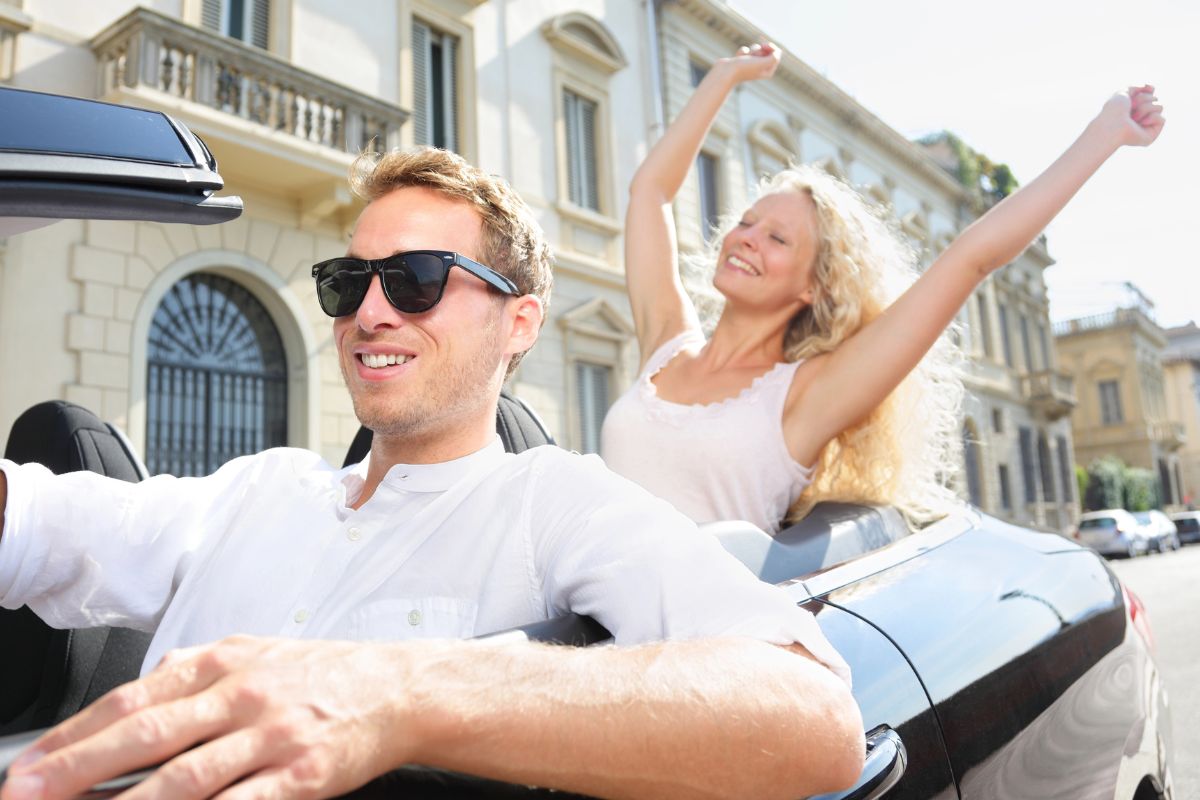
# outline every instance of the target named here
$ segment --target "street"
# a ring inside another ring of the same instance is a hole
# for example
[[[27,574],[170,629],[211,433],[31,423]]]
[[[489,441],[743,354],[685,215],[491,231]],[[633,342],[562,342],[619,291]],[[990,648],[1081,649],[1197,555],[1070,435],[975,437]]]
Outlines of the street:
[[[1171,710],[1174,743],[1172,772],[1175,780],[1176,800],[1200,800],[1200,750],[1188,734],[1191,721],[1200,717],[1200,626],[1197,622],[1197,611],[1200,607],[1200,544],[1192,544],[1177,552],[1109,562],[1119,578],[1142,599],[1149,612],[1150,623],[1156,643],[1157,660],[1166,684]]]

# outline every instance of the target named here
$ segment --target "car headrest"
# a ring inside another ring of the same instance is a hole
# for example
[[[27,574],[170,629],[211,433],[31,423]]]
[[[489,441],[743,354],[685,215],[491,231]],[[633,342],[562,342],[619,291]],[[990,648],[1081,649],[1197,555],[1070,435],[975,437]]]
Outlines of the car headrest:
[[[136,483],[145,477],[146,471],[123,435],[115,428],[106,424],[87,409],[69,402],[56,400],[40,403],[27,410],[14,422],[7,441],[4,457],[18,463],[40,463],[57,474],[87,470]]]

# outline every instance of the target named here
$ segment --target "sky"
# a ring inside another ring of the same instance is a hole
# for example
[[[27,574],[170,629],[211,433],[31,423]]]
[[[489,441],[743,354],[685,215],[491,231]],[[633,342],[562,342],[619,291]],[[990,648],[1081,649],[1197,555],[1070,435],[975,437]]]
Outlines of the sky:
[[[1154,304],[1154,317],[1165,327],[1200,319],[1200,260],[1192,235],[1200,232],[1200,0],[1007,0],[1003,3],[960,0],[729,0],[730,5],[789,51],[826,76],[882,120],[909,138],[948,128],[995,162],[1008,163],[1021,183],[1029,182],[1070,144],[1115,90],[1146,83],[1154,85],[1168,121],[1162,134],[1151,148],[1118,150],[1047,229],[1049,249],[1057,263],[1045,272],[1054,321],[1099,313],[1129,303],[1125,282],[1133,282]]]

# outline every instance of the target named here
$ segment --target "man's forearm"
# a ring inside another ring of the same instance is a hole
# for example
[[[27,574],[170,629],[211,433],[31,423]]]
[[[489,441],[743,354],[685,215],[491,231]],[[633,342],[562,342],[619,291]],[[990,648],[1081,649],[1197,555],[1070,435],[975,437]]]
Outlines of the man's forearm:
[[[810,658],[765,643],[740,639],[713,639],[622,648],[573,649],[522,644],[512,646],[448,643],[444,651],[426,654],[409,675],[419,763],[515,782],[565,789],[603,797],[794,797],[844,788],[858,778],[864,750],[861,718],[846,686],[827,669]]]
[[[417,763],[523,784],[570,790],[600,797],[797,797],[849,787],[860,773],[864,752],[861,718],[845,684],[812,658],[761,642],[734,638],[672,642],[631,648],[570,648],[518,643],[432,641],[369,643],[231,637],[221,642],[177,652],[142,680],[120,687],[41,737],[10,769],[1,800],[69,800],[99,782],[164,761],[139,789],[147,796],[213,796],[240,779],[246,795],[336,797],[400,765]]]

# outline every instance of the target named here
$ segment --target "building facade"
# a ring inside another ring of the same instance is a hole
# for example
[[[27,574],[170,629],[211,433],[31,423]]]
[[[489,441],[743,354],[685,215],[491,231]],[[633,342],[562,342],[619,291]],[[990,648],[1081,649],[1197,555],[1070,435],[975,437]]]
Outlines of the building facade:
[[[229,193],[242,195],[247,211],[238,221],[205,229],[144,223],[65,221],[0,244],[0,327],[37,335],[0,337],[0,371],[28,378],[0,385],[0,429],[40,399],[61,397],[86,405],[122,427],[158,469],[202,472],[231,452],[284,443],[313,449],[338,462],[358,426],[341,382],[328,322],[316,306],[308,265],[341,253],[359,207],[344,179],[355,154],[366,146],[441,145],[508,179],[533,208],[556,253],[554,297],[540,343],[521,363],[512,387],[539,412],[560,444],[595,451],[603,413],[636,373],[637,352],[624,289],[621,232],[628,181],[664,122],[677,114],[706,68],[745,42],[770,38],[721,1],[697,0],[647,4],[638,0],[358,0],[353,15],[329,0],[114,0],[69,5],[48,0],[0,0],[0,82],[13,87],[70,94],[161,110],[189,124],[217,154]],[[793,161],[819,164],[889,207],[929,263],[975,215],[969,194],[924,148],[903,138],[790,53],[775,80],[743,86],[723,110],[674,209],[683,252],[700,253],[720,210],[735,211],[750,199],[758,177]],[[1066,419],[1074,398],[1049,346],[1043,270],[1052,263],[1043,240],[987,281],[962,312],[962,342],[971,359],[962,490],[985,510],[1014,520],[1063,527],[1074,517],[1074,482],[1066,477],[1073,447]]]
[[[1198,500],[1197,491],[1200,487],[1200,330],[1193,321],[1185,325],[1165,329],[1168,345],[1163,357],[1164,385],[1168,418],[1183,424],[1184,442],[1178,451],[1179,481],[1179,503],[1189,507],[1194,506]]]
[[[1164,366],[1167,338],[1153,318],[1149,301],[1114,311],[1059,323],[1055,327],[1055,345],[1060,363],[1073,376],[1079,389],[1079,405],[1071,419],[1078,461],[1085,466],[1097,458],[1114,454],[1128,465],[1150,470],[1156,477],[1163,506],[1179,506],[1189,490],[1181,472],[1181,451],[1186,441],[1184,428],[1168,407]]]

